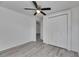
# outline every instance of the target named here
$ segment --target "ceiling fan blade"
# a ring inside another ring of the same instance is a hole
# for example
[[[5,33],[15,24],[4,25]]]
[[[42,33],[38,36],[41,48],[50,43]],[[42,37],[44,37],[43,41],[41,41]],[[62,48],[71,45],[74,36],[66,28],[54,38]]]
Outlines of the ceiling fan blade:
[[[35,10],[37,9],[29,8],[23,8],[26,10]]]
[[[36,2],[37,1],[32,1],[36,8],[38,8],[38,6]]]
[[[41,10],[51,10],[51,8],[41,8]]]
[[[36,15],[38,13],[36,12],[33,14]]]
[[[43,15],[46,15],[44,12],[40,11]]]

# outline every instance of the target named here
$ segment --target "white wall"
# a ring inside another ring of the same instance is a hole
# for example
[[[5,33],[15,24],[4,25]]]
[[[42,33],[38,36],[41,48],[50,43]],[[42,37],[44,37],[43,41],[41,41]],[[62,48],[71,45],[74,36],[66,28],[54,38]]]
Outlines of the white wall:
[[[0,51],[3,50],[13,47],[18,45],[23,44],[30,41],[35,41],[36,39],[36,35],[35,37],[36,32],[36,28],[35,23],[36,25],[35,20],[36,19],[32,16],[24,15],[13,11],[2,7],[0,7]]]
[[[72,11],[72,50],[79,52],[79,7],[75,7],[77,8],[73,8]]]
[[[40,19],[40,25],[41,27],[40,28],[41,38],[43,41],[43,15]]]

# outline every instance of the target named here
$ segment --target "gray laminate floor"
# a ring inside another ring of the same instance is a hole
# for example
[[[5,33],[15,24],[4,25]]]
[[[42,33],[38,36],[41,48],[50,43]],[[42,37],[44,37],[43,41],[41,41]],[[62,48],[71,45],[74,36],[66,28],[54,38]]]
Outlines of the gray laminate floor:
[[[76,52],[70,51],[57,47],[43,43],[44,42],[29,42],[25,44],[20,46],[9,49],[5,50],[6,51],[1,51],[0,53],[0,57],[78,57],[78,54]]]

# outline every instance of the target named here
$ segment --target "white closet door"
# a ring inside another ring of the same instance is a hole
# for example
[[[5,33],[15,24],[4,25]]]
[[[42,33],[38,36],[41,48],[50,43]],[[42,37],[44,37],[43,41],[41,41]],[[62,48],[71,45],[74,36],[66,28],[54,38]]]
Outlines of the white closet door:
[[[64,48],[68,48],[68,15],[66,14],[58,14],[60,15],[56,15],[52,17],[47,17],[49,18],[44,19],[43,24],[44,22],[44,25],[43,28],[44,26],[43,31],[43,36],[44,42],[52,45]]]

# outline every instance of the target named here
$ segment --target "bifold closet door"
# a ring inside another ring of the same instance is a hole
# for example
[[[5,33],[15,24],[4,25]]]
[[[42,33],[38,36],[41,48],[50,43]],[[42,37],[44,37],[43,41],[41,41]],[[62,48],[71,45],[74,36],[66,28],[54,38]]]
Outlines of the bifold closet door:
[[[43,38],[44,42],[52,45],[64,48],[67,48],[68,44],[68,15],[66,14],[60,14],[55,16],[49,17],[44,17],[43,24]]]

